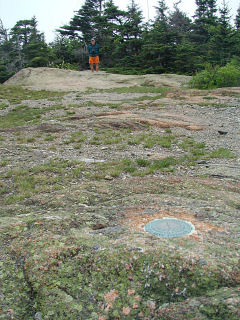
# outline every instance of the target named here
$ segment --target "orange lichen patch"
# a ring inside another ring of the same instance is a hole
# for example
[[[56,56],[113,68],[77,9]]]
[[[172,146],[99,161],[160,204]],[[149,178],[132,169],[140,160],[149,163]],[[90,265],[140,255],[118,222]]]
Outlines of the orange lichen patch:
[[[161,118],[149,118],[145,117],[145,118],[140,117],[136,114],[129,112],[110,112],[108,113],[98,114],[98,117],[104,119],[109,119],[113,120],[118,121],[120,126],[121,121],[122,122],[129,121],[142,124],[160,128],[181,127],[190,130],[198,131],[199,130],[203,130],[203,126],[199,124],[193,123],[193,120],[191,119],[186,118],[172,115],[168,114],[164,115],[165,114],[161,115]]]
[[[200,221],[193,214],[186,211],[173,208],[171,210],[167,209],[160,210],[156,208],[156,213],[152,214],[144,213],[147,209],[151,209],[152,212],[154,207],[148,208],[137,207],[127,208],[123,214],[123,218],[121,222],[122,224],[127,225],[130,229],[138,231],[144,231],[144,227],[147,223],[156,219],[169,218],[175,218],[190,222],[195,226],[195,232],[188,236],[195,240],[200,241],[204,233],[214,230],[221,232],[226,232],[224,228],[219,227],[208,222]]]
[[[135,293],[135,289],[128,289],[128,295],[133,295]]]
[[[135,309],[139,308],[139,305],[135,302],[134,301],[132,308]]]
[[[201,237],[196,234],[193,234],[189,235],[190,238],[196,240],[197,241],[201,241]]]
[[[104,295],[104,298],[107,303],[114,302],[119,295],[118,290],[117,290],[114,289],[110,291]]]
[[[163,120],[147,119],[138,118],[137,121],[141,123],[160,128],[180,127],[193,131],[198,131],[203,130],[203,127],[199,125],[195,125],[184,122],[176,121]]]
[[[123,306],[122,311],[124,315],[129,315],[131,311],[131,308],[129,307],[124,307]]]

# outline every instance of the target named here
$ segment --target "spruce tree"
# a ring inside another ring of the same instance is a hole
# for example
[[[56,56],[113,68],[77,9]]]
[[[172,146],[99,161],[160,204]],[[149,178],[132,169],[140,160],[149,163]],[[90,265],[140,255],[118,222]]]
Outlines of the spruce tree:
[[[180,10],[178,6],[181,2],[181,0],[174,4],[174,11],[170,13],[169,20],[169,24],[174,38],[175,48],[174,67],[175,73],[183,73],[192,74],[194,70],[195,61],[196,53],[195,45],[190,41],[190,36],[192,31],[193,25],[191,20],[184,12]]]
[[[31,18],[33,19],[27,20],[19,20],[11,30],[10,35],[11,33],[11,39],[10,41],[13,48],[11,54],[14,55],[16,69],[20,69],[26,66],[35,66],[33,67],[46,66],[48,63],[48,50],[47,46],[45,42],[44,35],[37,30],[37,21],[35,17]]]
[[[198,55],[198,60],[200,63],[199,67],[203,66],[205,62],[208,55],[208,41],[209,41],[212,28],[216,27],[218,18],[216,12],[217,14],[217,9],[216,0],[196,0],[197,8],[195,12],[194,19],[193,31],[191,37],[193,42],[196,46]]]
[[[139,53],[140,55],[142,40],[141,41],[142,33],[142,25],[143,17],[142,12],[134,0],[131,1],[127,8],[127,12],[125,14],[125,19],[124,23],[121,28],[122,38],[122,49],[120,55],[125,57],[122,60],[121,64],[132,68],[136,68],[141,67],[141,62],[138,58]]]
[[[208,60],[214,65],[218,64],[219,65],[225,65],[229,61],[232,56],[234,52],[235,33],[231,25],[230,20],[229,9],[225,1],[223,0],[222,6],[219,11],[220,11],[220,16],[217,25],[210,29],[210,38],[208,44],[208,51],[209,49],[208,56],[209,56]]]
[[[10,53],[12,49],[11,45],[9,41],[9,35],[8,31],[4,26],[2,21],[0,18],[0,83],[2,83],[12,76],[15,70],[13,69],[12,62],[10,58]]]
[[[142,55],[148,68],[147,72],[153,72],[157,73],[168,72],[174,72],[174,61],[176,53],[175,50],[174,33],[170,27],[169,22],[169,17],[167,12],[168,8],[164,0],[160,0],[162,1],[158,1],[158,6],[156,7],[157,15],[155,20],[149,31],[147,29],[143,34],[143,53]]]
[[[235,19],[235,26],[238,32],[239,31],[240,33],[240,5],[237,11],[237,13]]]
[[[127,13],[125,11],[121,10],[115,5],[113,0],[110,0],[105,3],[103,15],[104,19],[104,24],[102,28],[103,30],[100,41],[101,53],[101,60],[105,66],[112,67],[116,66],[116,64],[120,65],[120,58],[125,56],[124,31],[124,27]]]
[[[0,20],[0,60],[2,60],[2,64],[4,61],[6,64],[8,59],[9,53],[11,51],[11,47],[9,41],[9,35],[7,29],[5,29],[3,23],[1,19]]]
[[[235,19],[235,29],[234,46],[234,54],[236,58],[237,56],[239,61],[240,57],[240,6],[237,11],[237,13]]]
[[[58,29],[57,30],[60,34],[64,36],[68,36],[71,38],[78,38],[82,40],[86,43],[88,43],[92,37],[101,37],[101,25],[104,1],[102,0],[85,0],[85,2],[81,8],[76,13],[69,23],[69,25],[65,25]]]
[[[181,43],[181,42],[183,38],[187,38],[189,37],[193,27],[191,19],[183,12],[178,8],[178,4],[182,2],[180,0],[178,3],[174,4],[174,11],[170,13],[169,20],[169,24],[171,29],[175,34],[175,39],[176,43]]]

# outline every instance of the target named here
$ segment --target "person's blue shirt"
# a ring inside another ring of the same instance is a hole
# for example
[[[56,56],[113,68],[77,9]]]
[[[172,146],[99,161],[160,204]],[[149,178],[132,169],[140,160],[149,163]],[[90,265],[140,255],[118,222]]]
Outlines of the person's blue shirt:
[[[89,56],[94,57],[99,56],[99,45],[97,44],[94,45],[90,44],[89,43],[88,48]]]

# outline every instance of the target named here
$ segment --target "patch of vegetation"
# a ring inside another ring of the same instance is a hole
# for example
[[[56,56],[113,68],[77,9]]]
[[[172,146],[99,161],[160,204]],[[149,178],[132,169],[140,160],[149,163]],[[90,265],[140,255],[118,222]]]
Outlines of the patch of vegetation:
[[[144,142],[144,147],[147,148],[151,148],[155,146],[156,145],[166,148],[171,148],[172,144],[176,143],[176,136],[174,135],[169,134],[165,135],[162,136],[153,134],[148,134],[150,135],[146,135],[143,140]]]
[[[201,102],[197,104],[200,106],[212,107],[217,108],[226,108],[235,107],[236,105],[227,104],[223,103],[212,103],[210,102],[208,103]]]
[[[208,319],[217,320],[227,319],[232,320],[239,320],[238,315],[235,314],[229,307],[226,303],[223,303],[216,305],[209,304],[211,305],[204,305],[200,306],[200,313]]]
[[[8,165],[10,161],[5,159],[1,159],[3,160],[0,160],[0,167],[4,167]]]
[[[17,319],[28,319],[32,318],[33,313],[34,309],[32,305],[32,293],[28,283],[25,277],[25,273],[23,269],[20,265],[21,261],[17,262],[13,260],[7,254],[3,257],[1,253],[0,267],[1,287],[0,312],[0,319],[13,319],[13,317]]]
[[[86,134],[85,136],[82,131],[78,131],[76,132],[75,132],[71,134],[71,138],[70,140],[71,142],[75,142],[79,143],[84,142],[87,138]]]
[[[222,67],[216,66],[214,67],[209,64],[206,64],[205,70],[201,71],[194,76],[190,82],[190,84],[193,88],[204,89],[211,89],[221,87],[228,87],[239,86],[240,82],[240,65],[233,61],[229,63]]]
[[[129,145],[138,145],[143,144],[143,148],[152,148],[157,145],[166,148],[171,148],[172,144],[176,143],[176,136],[171,134],[159,135],[161,134],[155,134],[151,132],[141,133],[132,133],[130,129],[112,130],[114,129],[107,129],[103,130],[96,130],[96,134],[88,142],[93,145],[111,145],[123,143],[127,143]]]
[[[240,210],[240,202],[239,202],[228,200],[227,203],[227,205],[235,209]]]
[[[51,135],[47,135],[44,139],[44,141],[53,141],[58,137]]]
[[[153,101],[163,98],[163,96],[161,95],[153,95],[155,96],[149,95],[146,95],[138,97],[131,99],[127,99],[126,102],[137,101],[141,102],[142,101],[148,100]]]
[[[89,143],[93,145],[101,145],[101,144],[105,145],[109,145],[118,144],[122,142],[126,139],[126,134],[130,131],[126,129],[117,130],[109,129],[98,130],[100,129],[96,128],[95,130],[96,134],[89,140]]]
[[[42,165],[38,165],[31,168],[15,168],[9,171],[0,177],[4,180],[2,181],[7,181],[12,186],[10,194],[6,196],[4,200],[6,204],[10,204],[18,202],[37,194],[53,192],[62,188],[63,188],[66,183],[75,179],[76,177],[76,172],[84,172],[85,165],[81,162],[79,163],[71,161],[66,161],[56,159]]]
[[[4,85],[0,85],[0,99],[6,99],[11,103],[17,103],[15,104],[21,103],[22,100],[33,100],[58,98],[62,97],[67,94],[65,93],[67,92],[55,92],[43,90],[38,91],[32,90],[27,89],[20,86]]]
[[[87,139],[87,135],[84,135],[82,131],[79,131],[72,133],[70,139],[64,141],[64,144],[77,143],[77,144],[85,142]]]
[[[7,186],[6,184],[1,181],[0,182],[0,195],[6,194],[10,192],[10,190]]]
[[[92,179],[105,179],[105,177],[109,176],[114,178],[118,177],[123,174],[129,174],[133,176],[143,176],[153,174],[158,171],[166,171],[173,170],[173,167],[179,162],[173,157],[168,157],[158,160],[154,160],[152,161],[144,159],[135,159],[137,160],[124,159],[120,161],[114,161],[110,162],[100,163],[94,168],[93,167],[92,173],[88,173],[87,176]]]
[[[24,136],[17,136],[16,142],[19,144],[26,144],[27,142],[27,138]]]
[[[66,111],[66,116],[70,116],[76,114],[76,112],[72,110],[68,111]]]
[[[16,168],[6,171],[1,177],[4,184],[1,187],[1,193],[5,195],[4,202],[9,205],[31,197],[36,194],[54,192],[63,188],[66,184],[82,177],[98,180],[108,177],[117,178],[123,175],[140,176],[144,176],[161,172],[171,172],[175,170],[176,166],[182,165],[187,166],[194,166],[199,159],[209,159],[215,157],[221,157],[230,158],[235,156],[226,149],[219,149],[214,152],[206,151],[204,143],[197,143],[189,138],[185,138],[179,146],[188,153],[178,158],[172,157],[168,157],[157,160],[142,159],[138,158],[134,160],[126,159],[111,161],[109,162],[84,164],[83,162],[65,161],[56,159],[42,165],[38,165],[31,168]],[[105,143],[103,144],[119,143],[119,140],[122,141],[122,135],[125,130],[112,134],[112,130],[106,130],[102,135],[100,139],[97,135],[94,141],[97,144]],[[80,149],[82,143],[87,137],[80,132],[72,133],[71,142],[76,144],[75,147]],[[6,167],[9,161],[2,161],[1,166]],[[50,136],[49,141],[55,140],[55,136]],[[154,143],[162,143],[162,141],[154,141]],[[6,186],[11,186],[11,192]],[[168,147],[164,141],[163,146]]]
[[[222,90],[221,93],[222,96],[229,96],[236,97],[240,97],[240,94],[234,91],[228,90]]]
[[[227,270],[220,270],[201,265],[198,260],[195,261],[181,257],[176,253],[167,253],[163,250],[155,252],[148,251],[144,253],[134,251],[134,255],[126,247],[108,247],[103,250],[95,250],[106,244],[92,241],[82,238],[74,239],[66,227],[66,234],[57,239],[46,233],[46,229],[41,221],[31,220],[23,224],[12,227],[18,235],[18,240],[12,240],[11,252],[21,264],[16,266],[12,261],[10,270],[5,262],[0,265],[5,280],[9,275],[9,280],[4,283],[3,292],[13,305],[16,318],[27,319],[31,313],[38,311],[44,319],[74,320],[80,317],[84,319],[99,319],[99,317],[127,319],[137,318],[140,312],[146,317],[153,319],[157,318],[158,311],[163,304],[183,301],[187,298],[195,297],[203,295],[210,291],[226,286],[232,286],[231,276]],[[15,290],[9,291],[9,285],[14,276],[18,279],[17,284],[22,284],[21,295],[15,300]],[[27,226],[33,229],[42,228],[42,234],[34,233],[34,241],[29,241],[25,236],[29,231]],[[6,312],[10,304],[2,306],[2,312]],[[203,311],[209,314],[213,314],[212,310],[207,308]],[[13,271],[11,276],[7,270]],[[48,230],[54,228],[49,225]],[[29,308],[25,308],[28,302]]]
[[[137,86],[123,87],[111,89],[103,90],[106,92],[113,92],[121,94],[124,93],[156,93],[161,94],[161,97],[165,96],[167,92],[167,89],[162,87],[153,87],[147,86],[141,85],[143,86]]]
[[[200,159],[223,158],[232,158],[236,156],[233,153],[227,149],[220,148],[210,153],[205,147],[205,143],[200,142],[200,143],[195,142],[192,138],[186,138],[183,142],[179,144],[182,149],[188,153],[178,158],[172,157],[168,157],[161,159],[157,160],[135,159],[137,160],[124,159],[120,161],[106,162],[97,164],[93,169],[91,174],[88,173],[87,176],[96,179],[104,179],[106,176],[117,177],[121,176],[123,174],[130,174],[134,176],[143,176],[147,175],[152,174],[159,171],[166,171],[164,172],[174,171],[177,165],[191,166],[195,166]],[[101,144],[100,138],[96,136],[94,140],[94,144]],[[135,139],[134,143],[136,144],[141,143]],[[163,144],[163,146],[168,147],[168,145]],[[150,146],[152,147],[152,143]]]
[[[87,101],[87,105],[97,107],[106,107],[106,106],[110,108],[111,109],[116,109],[122,104],[120,103],[113,103],[105,102],[105,103],[93,101]]]
[[[204,142],[196,142],[191,138],[185,138],[182,142],[178,144],[183,150],[190,153],[194,156],[202,156],[206,155],[207,152],[205,148],[206,146]]]
[[[206,146],[205,142],[195,142],[192,138],[186,137],[182,142],[178,143],[178,146],[182,148],[183,150],[187,152],[187,154],[183,157],[184,161],[183,161],[185,165],[195,165],[197,160],[203,159],[205,160],[215,158],[222,158],[229,159],[236,158],[236,155],[230,150],[226,148],[219,148],[213,151],[206,150]]]
[[[62,109],[66,107],[59,105],[55,105],[44,108],[36,108],[38,107],[33,108],[23,105],[19,105],[14,108],[7,113],[6,115],[0,116],[0,128],[5,128],[17,126],[21,126],[25,124],[30,122],[33,123],[38,123],[41,118],[41,114],[42,115],[50,111],[52,111],[58,109]]]
[[[32,143],[36,141],[37,140],[33,137],[29,137],[31,138],[27,138],[27,143]]]
[[[3,110],[9,107],[9,105],[5,103],[0,103],[0,110]]]
[[[19,144],[23,144],[32,143],[36,141],[37,140],[33,137],[31,137],[27,138],[26,136],[17,136],[16,142]]]
[[[229,159],[236,158],[236,154],[235,156],[232,151],[226,148],[218,148],[218,149],[210,153],[209,156],[211,158],[224,158]]]
[[[42,113],[40,109],[36,108],[29,108],[31,107],[21,105],[16,107],[3,116],[0,116],[0,127],[3,128],[14,126],[19,126],[25,124],[25,123],[30,121],[37,120],[40,118]]]
[[[89,94],[99,92],[99,89],[94,88],[90,87],[87,87],[86,91],[82,92],[81,94],[77,94],[77,96],[76,97],[80,99],[81,99],[82,95],[87,94]]]

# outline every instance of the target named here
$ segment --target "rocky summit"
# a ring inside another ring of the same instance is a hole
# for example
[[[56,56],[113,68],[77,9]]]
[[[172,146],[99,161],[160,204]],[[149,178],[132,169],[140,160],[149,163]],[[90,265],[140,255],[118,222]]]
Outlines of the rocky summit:
[[[240,319],[240,145],[240,87],[199,90],[190,88],[188,84],[191,77],[170,74],[154,75],[118,75],[104,72],[76,71],[45,68],[29,68],[21,70],[0,87],[0,319],[34,320],[121,319],[202,319]],[[152,235],[145,231],[144,226],[155,219],[173,218],[188,222],[194,227],[194,231],[186,235],[168,238]]]

